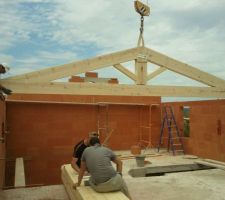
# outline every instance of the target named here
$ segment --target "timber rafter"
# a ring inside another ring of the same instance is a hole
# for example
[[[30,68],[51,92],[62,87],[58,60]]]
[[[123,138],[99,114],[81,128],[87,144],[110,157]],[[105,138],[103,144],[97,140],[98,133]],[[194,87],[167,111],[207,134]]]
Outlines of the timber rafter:
[[[91,71],[114,65],[120,63],[126,62],[135,59],[140,51],[139,48],[132,48],[134,49],[130,49],[106,55],[84,60],[62,65],[60,66],[52,67],[20,75],[8,78],[7,80],[27,81],[28,82],[43,82],[56,80],[62,78],[87,72],[87,71]]]

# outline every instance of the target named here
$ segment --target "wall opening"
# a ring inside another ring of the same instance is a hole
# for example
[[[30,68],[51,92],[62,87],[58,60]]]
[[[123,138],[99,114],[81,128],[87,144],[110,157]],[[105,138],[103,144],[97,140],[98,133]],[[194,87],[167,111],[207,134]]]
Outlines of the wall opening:
[[[4,142],[5,134],[5,127],[4,122],[2,122],[2,126],[1,131],[2,131],[0,136],[2,144]]]
[[[190,106],[183,106],[183,133],[184,137],[190,137]]]
[[[201,164],[183,164],[179,165],[172,165],[162,166],[150,167],[144,168],[146,167],[141,168],[137,168],[129,170],[129,174],[133,177],[143,177],[158,176],[162,176],[169,173],[175,173],[193,171],[204,170],[215,169],[215,167],[213,167]]]

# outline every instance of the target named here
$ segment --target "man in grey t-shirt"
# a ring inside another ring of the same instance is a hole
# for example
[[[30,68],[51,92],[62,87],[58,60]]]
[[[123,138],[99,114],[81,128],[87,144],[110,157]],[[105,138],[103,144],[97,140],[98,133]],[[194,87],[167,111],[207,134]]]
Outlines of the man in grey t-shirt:
[[[122,162],[114,153],[111,149],[104,147],[100,145],[100,142],[98,137],[94,137],[90,139],[90,147],[86,148],[83,153],[81,160],[81,166],[78,178],[78,182],[75,186],[80,186],[85,171],[89,172],[91,176],[89,181],[91,186],[95,191],[100,192],[108,192],[117,191],[121,190],[130,200],[131,198],[126,185],[122,177]],[[112,165],[111,161],[115,163],[116,165],[116,171]]]

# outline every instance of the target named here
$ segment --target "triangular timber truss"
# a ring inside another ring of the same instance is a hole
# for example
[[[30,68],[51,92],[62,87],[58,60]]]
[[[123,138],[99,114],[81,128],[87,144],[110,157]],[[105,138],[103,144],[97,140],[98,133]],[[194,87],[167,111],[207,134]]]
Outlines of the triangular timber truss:
[[[15,93],[46,94],[63,94],[86,95],[115,95],[138,96],[154,96],[187,97],[208,97],[225,98],[225,80],[219,78],[202,71],[194,67],[164,55],[146,47],[138,47],[130,49],[85,60],[48,68],[25,74],[2,79],[0,81],[3,86],[10,89]],[[57,82],[53,81],[63,78],[107,67],[112,66],[134,81],[136,84],[131,85],[125,84],[91,83]],[[165,71],[166,69],[177,73],[207,85],[205,87],[183,86],[165,86],[147,85],[147,81],[148,81]],[[122,65],[121,63],[127,62],[135,60],[135,73],[133,73]],[[147,72],[147,63],[149,62],[158,65],[160,68],[149,74]]]

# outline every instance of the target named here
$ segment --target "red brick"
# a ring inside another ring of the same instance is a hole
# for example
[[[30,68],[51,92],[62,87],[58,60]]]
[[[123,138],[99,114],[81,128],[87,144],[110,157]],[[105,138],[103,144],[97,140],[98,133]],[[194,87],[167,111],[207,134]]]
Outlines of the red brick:
[[[69,80],[69,82],[84,82],[84,78],[77,76],[72,76]]]
[[[98,73],[96,72],[86,72],[85,75],[85,77],[90,77],[97,78],[98,77]]]
[[[113,84],[118,84],[119,82],[117,78],[110,78],[112,79],[108,80],[108,83]]]

